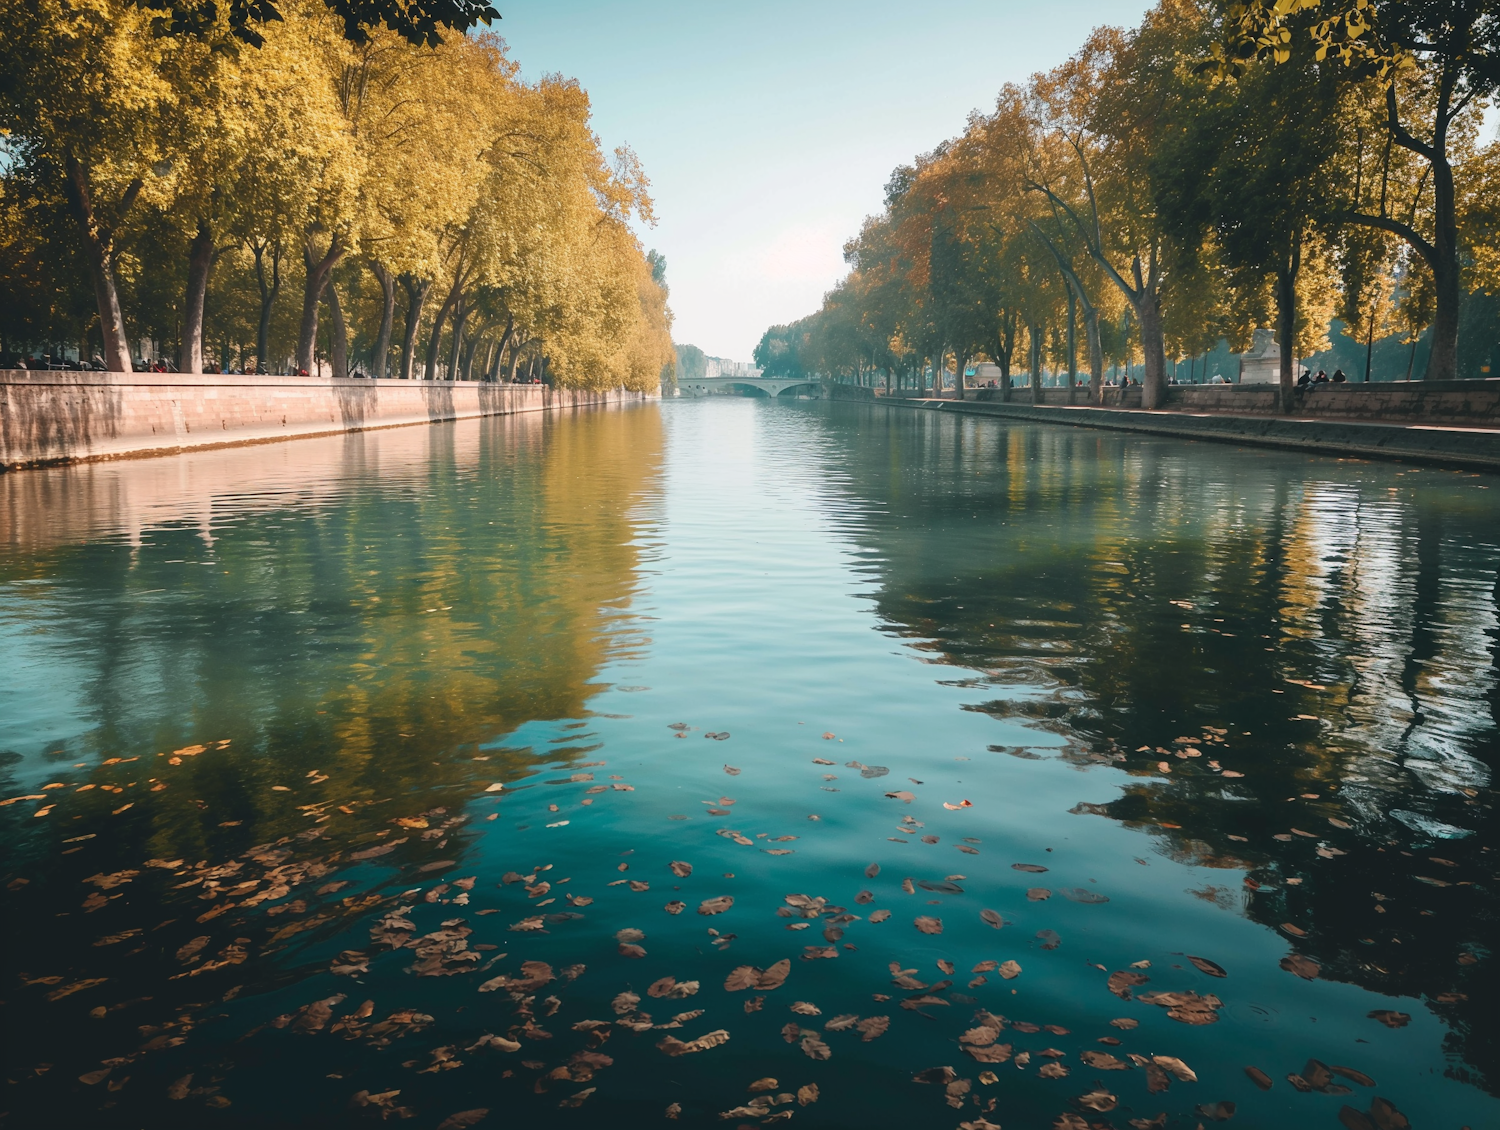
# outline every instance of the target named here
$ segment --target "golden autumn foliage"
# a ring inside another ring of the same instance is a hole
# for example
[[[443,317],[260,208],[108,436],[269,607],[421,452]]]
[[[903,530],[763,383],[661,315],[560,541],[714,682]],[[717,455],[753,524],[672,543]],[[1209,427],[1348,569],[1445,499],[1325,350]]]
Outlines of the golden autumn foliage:
[[[357,44],[318,0],[289,0],[251,48],[235,39],[226,21],[191,35],[154,35],[149,14],[123,0],[37,0],[0,24],[0,204],[9,222],[0,237],[0,281],[14,300],[0,322],[0,352],[64,344],[116,371],[159,358],[186,372],[210,368],[492,380],[530,377],[569,387],[654,389],[671,358],[669,310],[631,224],[653,222],[648,182],[629,150],[606,156],[590,127],[589,98],[577,83],[554,76],[525,84],[501,39],[485,32],[423,47],[376,28]]]

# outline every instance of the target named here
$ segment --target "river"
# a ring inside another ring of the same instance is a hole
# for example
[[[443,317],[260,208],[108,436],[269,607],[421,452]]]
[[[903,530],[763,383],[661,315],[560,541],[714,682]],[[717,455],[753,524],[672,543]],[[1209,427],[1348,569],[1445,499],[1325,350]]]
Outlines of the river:
[[[1500,477],[855,405],[711,398],[541,417],[511,417],[0,476],[0,771],[4,778],[6,1127],[163,1127],[546,1126],[1064,1127],[1340,1126],[1500,1126],[1500,1026],[1495,1009]]]

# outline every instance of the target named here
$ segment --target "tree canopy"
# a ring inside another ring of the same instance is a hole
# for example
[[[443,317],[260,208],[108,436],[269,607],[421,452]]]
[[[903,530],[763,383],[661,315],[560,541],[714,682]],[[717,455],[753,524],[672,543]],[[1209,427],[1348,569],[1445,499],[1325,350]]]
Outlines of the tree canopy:
[[[1500,180],[1500,143],[1480,144],[1478,111],[1500,86],[1500,7],[1495,0],[1235,0],[1161,0],[1136,28],[1097,28],[1066,63],[1001,91],[991,111],[971,115],[964,132],[893,172],[883,209],[845,246],[849,274],[805,320],[767,330],[756,356],[762,367],[906,384],[930,369],[936,388],[975,359],[992,362],[1009,388],[1013,368],[1076,386],[1082,352],[1095,400],[1108,363],[1140,365],[1145,405],[1160,404],[1173,359],[1201,355],[1223,340],[1242,351],[1257,327],[1274,325],[1282,346],[1282,381],[1289,394],[1294,361],[1327,346],[1335,315],[1354,334],[1431,335],[1429,379],[1478,374],[1476,363],[1460,374],[1459,314],[1475,296],[1500,294],[1493,186]],[[1500,347],[1480,341],[1481,358]]]
[[[278,0],[277,17],[260,22],[256,49],[237,46],[237,24],[223,11],[192,34],[164,34],[151,10],[119,0],[36,0],[0,26],[0,283],[17,299],[0,309],[0,352],[76,350],[116,371],[159,360],[185,371],[219,368],[485,379],[531,376],[570,386],[654,388],[673,359],[663,262],[648,259],[634,229],[654,222],[648,179],[629,148],[605,154],[591,128],[589,96],[575,81],[556,76],[523,83],[502,39],[485,31],[415,45],[404,29],[369,25],[359,37],[321,0]],[[404,16],[438,9],[397,4]]]

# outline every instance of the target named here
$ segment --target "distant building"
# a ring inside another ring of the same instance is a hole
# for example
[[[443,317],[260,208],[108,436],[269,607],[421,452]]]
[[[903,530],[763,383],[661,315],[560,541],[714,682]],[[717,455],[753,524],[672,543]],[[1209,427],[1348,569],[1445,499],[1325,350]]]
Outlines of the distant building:
[[[749,363],[734,361],[717,357],[706,357],[706,370],[704,376],[708,379],[729,379],[736,378],[755,379],[762,376],[762,370]]]

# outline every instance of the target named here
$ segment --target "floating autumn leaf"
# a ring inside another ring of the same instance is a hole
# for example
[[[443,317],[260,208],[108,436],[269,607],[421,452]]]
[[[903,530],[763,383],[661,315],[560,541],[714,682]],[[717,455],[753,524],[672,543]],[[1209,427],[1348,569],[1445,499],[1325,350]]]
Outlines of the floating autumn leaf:
[[[1189,961],[1198,969],[1208,975],[1221,978],[1227,977],[1227,973],[1222,966],[1208,959],[1192,955],[1186,955]]]
[[[736,776],[740,775],[742,769],[730,766],[726,764],[723,766],[723,770],[727,775]]]
[[[855,897],[856,904],[861,905],[865,905],[873,901],[875,897],[872,891],[866,890],[861,890]]]
[[[669,975],[654,982],[648,987],[647,992],[651,998],[680,999],[698,993],[700,986],[700,982],[696,981],[677,982],[675,977]]]
[[[947,802],[943,802],[943,807],[949,810],[956,811],[965,808],[973,807],[972,801],[965,799],[956,804],[952,804]]]
[[[820,1092],[816,1083],[810,1083],[799,1088],[796,1094],[799,1105],[807,1106],[817,1102],[820,1097]]]
[[[475,1125],[485,1118],[489,1112],[489,1108],[477,1108],[455,1113],[438,1124],[437,1130],[464,1130]]]
[[[1162,1055],[1152,1056],[1152,1063],[1169,1072],[1181,1082],[1196,1082],[1198,1078],[1195,1072],[1179,1058]]]
[[[824,1031],[839,1032],[852,1029],[859,1020],[858,1014],[841,1014],[824,1023]]]
[[[797,1001],[789,1006],[791,1011],[800,1015],[809,1016],[821,1015],[821,1010],[811,1003],[803,1001]]]
[[[872,862],[865,868],[864,873],[865,877],[873,879],[879,875],[881,869],[878,863]]]
[[[1109,977],[1106,986],[1111,993],[1125,1000],[1131,999],[1131,988],[1148,982],[1150,978],[1143,974],[1127,970],[1114,972]]]
[[[699,915],[711,916],[723,913],[733,906],[734,900],[732,896],[719,896],[702,901],[698,909]]]
[[[1075,1102],[1082,1108],[1104,1113],[1114,1110],[1118,1104],[1117,1096],[1101,1089],[1090,1092],[1078,1097]]]
[[[1088,905],[1106,903],[1110,901],[1108,897],[1086,888],[1061,888],[1060,893],[1066,898],[1074,902]]]
[[[643,947],[633,944],[623,943],[618,946],[618,951],[622,956],[633,959],[637,959],[644,958],[647,954]]]
[[[1393,1010],[1377,1009],[1367,1013],[1368,1018],[1374,1019],[1392,1029],[1405,1027],[1411,1020],[1410,1014]]]
[[[689,877],[693,872],[693,868],[691,864],[683,861],[672,861],[669,865],[671,872],[678,877]]]
[[[890,918],[892,912],[887,909],[882,909],[872,912],[868,919],[871,924],[883,922]]]
[[[1001,929],[1005,923],[1003,917],[996,911],[989,909],[982,909],[980,912],[980,919],[995,929]]]
[[[1321,966],[1315,961],[1300,954],[1293,953],[1283,958],[1279,963],[1281,968],[1304,979],[1311,980],[1317,978],[1321,971]]]
[[[1217,1011],[1222,1005],[1222,1001],[1214,995],[1202,995],[1192,992],[1153,992],[1141,995],[1138,999],[1145,1003],[1157,1005],[1167,1009],[1167,1015],[1171,1018],[1190,1025],[1203,1025],[1215,1023],[1218,1019]]]
[[[890,1022],[889,1016],[874,1016],[861,1019],[855,1025],[855,1029],[861,1033],[863,1042],[869,1042],[881,1036],[888,1030]]]
[[[1110,1054],[1094,1050],[1086,1050],[1080,1053],[1080,1058],[1085,1064],[1098,1070],[1130,1070],[1130,1065]]]
[[[1254,1066],[1248,1066],[1244,1068],[1244,1072],[1258,1088],[1264,1091],[1272,1089],[1273,1081],[1264,1071]]]
[[[800,1037],[800,1046],[802,1053],[814,1060],[823,1061],[831,1058],[831,1049],[816,1032],[803,1030]]]
[[[782,856],[794,854],[793,849],[780,849],[762,848],[763,853],[775,856]]]
[[[938,918],[927,916],[919,916],[913,921],[916,928],[921,932],[928,935],[934,935],[942,933],[942,921]]]
[[[1201,1104],[1195,1107],[1195,1111],[1199,1116],[1215,1121],[1226,1121],[1232,1118],[1236,1109],[1236,1103],[1227,1100],[1208,1104]]]
[[[1064,1065],[1055,1061],[1042,1065],[1038,1072],[1040,1077],[1049,1079],[1064,1078],[1069,1074],[1069,1069]]]
[[[909,791],[905,790],[895,790],[884,794],[886,798],[897,799],[909,804],[915,799],[915,795]]]
[[[778,1079],[771,1077],[766,1077],[752,1082],[746,1089],[753,1093],[769,1091],[774,1091],[779,1085]]]
[[[673,900],[664,905],[664,910],[671,915],[677,915],[686,909],[686,903],[679,900]]]
[[[999,965],[997,971],[1001,977],[1008,980],[1016,978],[1021,974],[1022,970],[1021,966],[1015,960],[1007,960]]]
[[[1329,1065],[1328,1070],[1334,1074],[1350,1080],[1360,1086],[1372,1088],[1376,1086],[1375,1081],[1367,1075],[1355,1069],[1338,1065]]]
[[[1040,873],[1047,872],[1049,869],[1045,866],[1027,863],[1016,863],[1011,865],[1013,870],[1031,873]]]
[[[804,951],[801,956],[803,960],[832,959],[838,956],[837,950],[832,946],[822,946],[810,945],[804,947]]]
[[[684,1042],[670,1036],[666,1037],[656,1045],[658,1049],[673,1057],[694,1053],[720,1046],[730,1040],[730,1034],[725,1030],[720,1029],[708,1033],[693,1040]]]
[[[726,991],[737,991],[753,988],[772,990],[780,987],[785,982],[791,967],[790,959],[783,959],[764,970],[748,965],[737,967],[731,971],[723,984]]]
[[[821,736],[823,740],[835,740],[835,734],[831,732],[824,732]]]
[[[1052,893],[1050,889],[1044,888],[1029,888],[1027,891],[1027,897],[1029,901],[1044,901],[1050,898]]]

